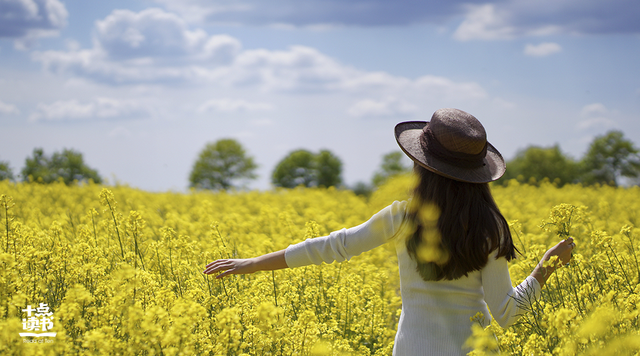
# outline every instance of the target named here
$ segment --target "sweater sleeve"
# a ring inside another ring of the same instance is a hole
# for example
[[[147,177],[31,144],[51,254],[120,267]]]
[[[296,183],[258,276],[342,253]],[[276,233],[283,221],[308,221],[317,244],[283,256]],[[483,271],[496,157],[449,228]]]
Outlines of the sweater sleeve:
[[[512,287],[507,261],[505,257],[495,258],[497,251],[494,251],[489,257],[487,264],[482,271],[482,283],[485,295],[484,298],[494,319],[503,327],[507,327],[515,323],[521,315],[527,312],[533,302],[540,297],[541,287],[537,280],[533,277],[529,276],[521,283],[517,287]]]
[[[311,238],[297,244],[291,245],[285,250],[285,260],[289,268],[304,266],[312,264],[331,263],[335,261],[343,261],[379,246],[390,240],[399,230],[404,220],[406,202],[396,201],[374,215],[365,223],[348,229],[344,228],[322,237]]]

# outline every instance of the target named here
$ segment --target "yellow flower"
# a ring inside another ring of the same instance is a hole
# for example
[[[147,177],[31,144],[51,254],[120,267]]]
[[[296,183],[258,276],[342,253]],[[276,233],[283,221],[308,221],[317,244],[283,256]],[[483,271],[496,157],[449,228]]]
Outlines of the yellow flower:
[[[0,182],[0,354],[197,355],[279,355],[308,354],[391,355],[401,307],[397,259],[392,243],[354,257],[349,262],[246,275],[234,275],[222,280],[201,274],[203,265],[220,258],[244,258],[282,249],[295,242],[359,224],[394,200],[406,200],[413,176],[401,176],[380,187],[367,201],[346,190],[320,188],[251,192],[150,193],[123,186],[104,187],[97,185],[71,186]],[[492,185],[492,192],[511,229],[522,255],[508,264],[514,286],[529,275],[546,250],[557,243],[557,234],[574,236],[579,243],[569,268],[561,268],[548,280],[538,301],[511,328],[503,329],[494,322],[486,329],[479,328],[483,315],[472,316],[475,338],[470,340],[476,355],[491,353],[498,344],[503,355],[628,355],[638,354],[640,287],[633,223],[640,208],[640,188],[586,187],[568,184],[561,188],[545,183],[533,187],[513,181],[506,186]],[[20,336],[24,307],[42,302],[52,307],[57,335],[53,345],[26,345]],[[439,211],[430,207],[419,213],[422,225],[434,228]],[[426,229],[424,246],[438,246],[439,236]],[[422,252],[423,259],[438,260],[447,257],[428,249]],[[554,234],[545,233],[538,226],[541,219]]]

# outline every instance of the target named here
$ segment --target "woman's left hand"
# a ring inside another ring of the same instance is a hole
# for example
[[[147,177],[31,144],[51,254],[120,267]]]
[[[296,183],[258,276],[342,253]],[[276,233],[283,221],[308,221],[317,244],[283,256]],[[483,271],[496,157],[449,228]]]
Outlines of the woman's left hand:
[[[544,256],[542,263],[549,261],[552,257],[557,256],[557,259],[554,265],[550,266],[554,269],[560,267],[569,263],[572,257],[572,252],[576,245],[572,237],[568,237],[568,238],[562,241],[547,251]]]

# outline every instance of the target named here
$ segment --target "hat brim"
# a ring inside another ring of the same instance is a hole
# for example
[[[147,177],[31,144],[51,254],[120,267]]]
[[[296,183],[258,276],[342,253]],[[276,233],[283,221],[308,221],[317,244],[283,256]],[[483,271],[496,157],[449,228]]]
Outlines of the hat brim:
[[[497,180],[505,173],[506,167],[503,157],[494,146],[487,142],[487,153],[484,159],[484,165],[477,168],[462,168],[445,162],[425,153],[420,144],[420,137],[424,128],[430,122],[418,121],[398,123],[395,128],[395,136],[398,143],[402,150],[415,162],[427,169],[443,176],[460,181],[474,183],[486,183]]]

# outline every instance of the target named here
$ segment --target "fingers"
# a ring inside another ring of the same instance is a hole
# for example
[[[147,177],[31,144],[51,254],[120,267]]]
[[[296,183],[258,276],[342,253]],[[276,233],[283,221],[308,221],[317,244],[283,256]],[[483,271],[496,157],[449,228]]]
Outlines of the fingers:
[[[569,237],[561,241],[556,245],[547,251],[544,258],[545,261],[548,261],[554,257],[552,256],[557,256],[555,260],[554,265],[560,266],[561,265],[566,265],[571,259],[573,250],[576,246],[574,239],[571,237]]]
[[[576,245],[573,238],[571,237],[570,237],[565,240],[565,244],[566,243],[568,244],[566,245],[572,249],[573,249],[577,246]]]
[[[567,239],[563,241],[567,249],[564,252],[562,258],[563,262],[565,266],[568,266],[570,261],[572,257],[572,252],[576,245],[573,238],[572,237],[568,237]]]
[[[222,277],[228,275],[230,272],[234,267],[234,265],[232,261],[228,260],[217,260],[215,261],[210,263],[206,265],[205,270],[202,272],[205,274],[211,274],[222,271],[226,271],[226,272],[216,277]]]
[[[572,237],[568,237],[568,238],[564,240],[559,244],[568,247],[572,250],[572,249],[576,247],[576,245],[573,238]]]

